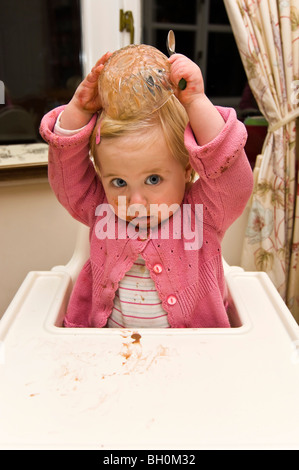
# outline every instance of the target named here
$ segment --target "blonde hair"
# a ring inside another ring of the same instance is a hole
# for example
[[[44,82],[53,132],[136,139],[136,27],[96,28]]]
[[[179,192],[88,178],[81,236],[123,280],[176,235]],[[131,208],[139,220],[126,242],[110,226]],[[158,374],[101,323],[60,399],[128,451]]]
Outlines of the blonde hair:
[[[158,127],[162,130],[166,143],[174,158],[181,163],[184,168],[189,164],[189,155],[184,143],[184,134],[188,121],[188,117],[184,108],[175,96],[171,95],[167,102],[161,107],[152,113],[142,119],[133,119],[121,120],[113,119],[106,115],[105,110],[100,114],[90,140],[90,148],[91,152],[97,172],[99,173],[99,167],[97,161],[97,147],[96,138],[99,131],[101,139],[111,139],[134,134],[139,135],[145,134]],[[190,181],[193,181],[195,177],[195,171],[192,169]]]

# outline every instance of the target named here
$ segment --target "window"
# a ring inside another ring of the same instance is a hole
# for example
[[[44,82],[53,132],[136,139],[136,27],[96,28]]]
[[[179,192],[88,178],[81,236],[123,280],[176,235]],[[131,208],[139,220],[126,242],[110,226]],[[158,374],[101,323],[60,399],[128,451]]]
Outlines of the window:
[[[27,0],[23,2],[16,0],[3,0],[1,4],[0,27],[0,79],[5,88],[5,103],[0,105],[0,145],[42,141],[38,131],[41,118],[46,112],[59,105],[68,102],[82,77],[81,52],[80,0]]]
[[[187,56],[200,66],[204,77],[206,92],[210,99],[216,104],[237,107],[247,80],[245,73],[229,22],[223,2],[216,0],[188,0],[184,2],[180,0],[143,0],[143,12],[144,36],[143,41],[156,47],[167,55],[166,42],[168,30],[173,28],[176,38],[176,47],[177,51]]]

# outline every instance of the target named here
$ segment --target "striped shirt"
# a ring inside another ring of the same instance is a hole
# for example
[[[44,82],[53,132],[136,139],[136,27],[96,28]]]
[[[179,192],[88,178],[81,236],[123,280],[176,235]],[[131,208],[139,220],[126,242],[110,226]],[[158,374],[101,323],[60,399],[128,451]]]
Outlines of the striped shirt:
[[[120,282],[119,287],[115,294],[113,310],[108,320],[107,326],[111,328],[166,328],[170,326],[167,319],[167,313],[163,310],[161,301],[159,297],[153,280],[151,279],[149,271],[146,266],[143,258],[140,255],[131,268]]]

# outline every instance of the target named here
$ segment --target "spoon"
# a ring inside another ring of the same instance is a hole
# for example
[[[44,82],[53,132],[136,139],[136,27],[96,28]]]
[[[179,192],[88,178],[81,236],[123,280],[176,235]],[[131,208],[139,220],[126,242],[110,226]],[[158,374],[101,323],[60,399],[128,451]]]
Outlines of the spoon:
[[[169,56],[175,54],[175,36],[173,31],[171,29],[168,34],[166,44]],[[178,87],[182,90],[186,89],[187,83],[186,81],[183,77],[179,82]]]

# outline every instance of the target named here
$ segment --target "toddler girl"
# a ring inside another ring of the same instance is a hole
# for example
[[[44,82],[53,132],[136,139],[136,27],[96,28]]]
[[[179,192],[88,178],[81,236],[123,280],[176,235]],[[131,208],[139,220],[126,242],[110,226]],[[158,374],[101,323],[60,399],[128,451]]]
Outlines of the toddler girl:
[[[139,45],[128,47],[102,57],[78,88],[69,104],[49,112],[41,122],[41,135],[49,144],[49,181],[59,200],[74,217],[90,227],[90,257],[80,273],[72,293],[64,322],[64,327],[123,327],[127,328],[164,327],[230,327],[226,307],[226,291],[221,254],[221,242],[227,228],[242,212],[251,193],[253,184],[252,173],[243,149],[247,138],[243,124],[238,121],[234,110],[214,106],[205,95],[203,81],[199,67],[185,56],[176,53],[169,59],[152,46]],[[187,81],[187,87],[182,91],[177,85],[182,77]],[[186,233],[186,219],[195,242],[190,242],[190,233]],[[190,209],[186,218],[184,208]],[[198,244],[198,231],[202,234]]]

